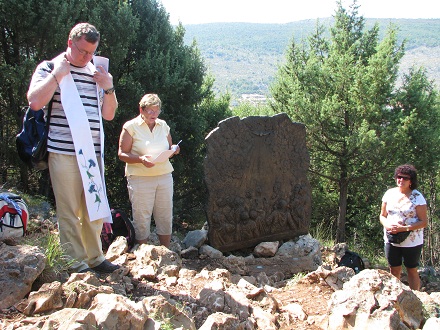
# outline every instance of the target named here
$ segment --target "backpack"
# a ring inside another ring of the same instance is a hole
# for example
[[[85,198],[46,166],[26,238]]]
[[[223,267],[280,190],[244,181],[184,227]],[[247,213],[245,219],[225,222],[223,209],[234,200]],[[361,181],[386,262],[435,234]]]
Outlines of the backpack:
[[[35,168],[39,170],[43,170],[47,168],[47,139],[49,124],[49,119],[46,122],[43,108],[37,111],[32,110],[30,107],[24,107],[25,114],[23,120],[23,126],[21,131],[16,135],[16,146],[19,157],[30,168]],[[52,100],[49,104],[48,114],[47,118],[49,118],[52,106]]]
[[[20,237],[25,235],[27,226],[28,218],[28,209],[26,204],[22,198],[18,195],[10,193],[0,193],[0,238]]]
[[[338,268],[339,267],[343,266],[351,268],[355,271],[356,274],[365,269],[365,267],[364,263],[362,259],[357,253],[349,251],[346,251],[344,255],[341,259],[338,264]]]
[[[28,105],[21,110],[25,112],[23,119],[23,123],[21,131],[16,136],[16,149],[21,160],[31,168],[41,170],[48,169],[47,160],[48,156],[47,147],[47,140],[51,113],[53,101],[53,97],[48,106],[47,116],[45,118],[45,113],[43,109],[36,111],[32,110]],[[46,62],[49,70],[53,70],[53,62]]]
[[[102,247],[104,251],[107,251],[109,247],[116,237],[121,236],[126,237],[127,241],[129,249],[130,249],[134,246],[135,238],[135,230],[133,226],[132,222],[124,211],[120,209],[112,209],[111,211],[113,223],[103,223],[103,227],[101,233],[101,237]]]

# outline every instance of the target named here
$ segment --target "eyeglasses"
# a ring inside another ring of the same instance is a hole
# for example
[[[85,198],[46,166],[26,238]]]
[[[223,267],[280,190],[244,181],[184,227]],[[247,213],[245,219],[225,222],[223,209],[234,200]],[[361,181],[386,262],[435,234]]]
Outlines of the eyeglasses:
[[[405,181],[410,180],[410,177],[403,176],[399,175],[398,175],[394,178],[399,179],[401,179]]]
[[[93,56],[97,54],[98,52],[96,51],[92,53],[90,52],[88,52],[84,50],[79,49],[79,48],[76,44],[75,42],[72,42],[75,46],[80,54],[84,56]]]
[[[156,110],[147,109],[143,109],[143,111],[150,115],[154,115],[152,114],[159,115],[161,113],[161,109],[159,109],[155,111]]]

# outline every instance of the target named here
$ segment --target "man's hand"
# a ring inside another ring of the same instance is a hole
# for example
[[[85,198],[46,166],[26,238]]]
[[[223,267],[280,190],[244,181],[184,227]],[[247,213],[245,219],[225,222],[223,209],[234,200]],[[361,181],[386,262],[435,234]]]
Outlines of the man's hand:
[[[107,72],[103,66],[98,66],[96,71],[94,73],[94,78],[93,76],[94,81],[98,84],[101,89],[107,90],[113,87],[113,78],[111,74]]]

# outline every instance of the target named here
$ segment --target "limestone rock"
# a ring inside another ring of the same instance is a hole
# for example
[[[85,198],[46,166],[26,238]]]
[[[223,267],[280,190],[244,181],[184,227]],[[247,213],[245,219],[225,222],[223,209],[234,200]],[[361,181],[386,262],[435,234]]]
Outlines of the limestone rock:
[[[223,253],[220,251],[208,245],[202,245],[199,250],[199,252],[201,255],[203,254],[208,256],[209,258],[214,259],[218,259],[223,258]]]
[[[225,293],[225,299],[226,311],[230,311],[234,313],[241,321],[245,321],[250,317],[252,308],[251,303],[248,299],[245,293],[232,287],[230,287]]]
[[[204,323],[198,330],[207,330],[228,329],[237,329],[240,322],[239,321],[236,317],[232,315],[219,312],[212,314],[208,317]]]
[[[314,271],[322,264],[319,240],[314,239],[309,235],[303,235],[296,239],[288,241],[281,246],[275,256],[271,258],[247,258],[232,256],[232,255],[222,259],[221,263],[232,273],[255,276],[263,271],[269,277],[277,273],[282,273],[286,277],[292,276],[297,273],[307,271]]]
[[[24,245],[10,246],[0,243],[0,267],[1,271],[0,282],[0,309],[9,308],[25,297],[31,290],[32,284],[45,268],[46,262],[46,258],[43,252],[37,247]]]
[[[344,283],[348,282],[355,274],[354,270],[350,268],[346,267],[339,267],[332,270],[327,270],[321,266],[315,271],[307,274],[304,278],[299,281],[305,283],[309,282],[310,283],[319,283],[319,281],[324,281],[328,285],[334,290],[342,290]]]
[[[150,277],[157,277],[159,278],[165,276],[177,276],[181,267],[182,262],[177,253],[168,249],[163,246],[157,246],[142,244],[134,248],[133,254],[136,256],[136,260],[131,260],[129,264],[131,268],[132,275],[137,279],[146,278],[145,269],[149,269],[148,273]]]
[[[320,253],[315,252],[318,250],[320,251],[320,245],[319,241],[315,239],[309,234],[300,236],[296,239],[291,240],[284,243],[280,247],[276,253],[276,256],[283,257],[288,257],[297,258],[309,255],[314,252],[318,254],[320,260]]]
[[[289,313],[289,317],[294,318],[300,319],[301,320],[305,320],[307,319],[307,315],[304,311],[301,305],[296,303],[290,303],[283,308],[283,310]]]
[[[26,306],[23,310],[23,313],[27,315],[39,314],[50,311],[62,308],[63,307],[62,296],[63,291],[61,283],[57,281],[43,284],[40,289],[36,292],[31,292],[26,302]]]
[[[440,292],[433,292],[429,294],[425,292],[417,291],[412,291],[415,293],[422,303],[424,307],[425,311],[426,314],[431,316],[440,317]]]
[[[277,328],[275,324],[276,322],[276,318],[275,316],[259,307],[255,307],[253,310],[253,314],[256,320],[259,329],[272,330],[276,330]]]
[[[274,242],[263,242],[259,244],[255,247],[253,252],[254,256],[259,257],[274,257],[278,249],[278,245],[279,243],[280,242],[276,241]]]
[[[126,237],[120,236],[119,236],[115,238],[115,239],[111,244],[108,249],[106,253],[106,259],[110,261],[113,261],[128,251],[128,243]]]
[[[243,277],[238,281],[237,286],[237,287],[249,290],[250,291],[255,291],[253,290],[258,289],[255,285],[251,283]],[[254,284],[256,281],[256,279],[254,279]]]
[[[343,290],[336,291],[332,296],[329,306],[329,314],[328,323],[326,329],[328,330],[348,328],[355,329],[405,329],[408,327],[415,329],[419,328],[423,320],[423,312],[422,303],[412,291],[389,273],[381,270],[373,270],[367,269],[352,277],[351,280],[343,285]]]
[[[422,329],[425,330],[436,330],[440,329],[440,318],[436,318],[432,317],[427,320]]]
[[[111,294],[114,292],[113,288],[105,285],[101,285],[100,281],[96,277],[96,276],[90,273],[73,273],[69,279],[62,287],[66,301],[65,307],[74,308],[88,308],[90,305],[94,297],[98,294]]]
[[[196,328],[194,322],[184,313],[161,296],[153,296],[142,299],[142,303],[149,314],[154,315],[154,317],[164,320],[165,319],[173,325],[173,329],[182,329],[195,330]]]
[[[223,312],[225,308],[225,295],[223,281],[219,280],[212,280],[211,282],[207,283],[203,289],[199,293],[197,297],[200,301],[200,303],[206,306],[210,306],[210,309],[217,312]]]
[[[89,311],[82,309],[70,308],[66,308],[50,315],[43,325],[42,330],[50,330],[54,329],[61,330],[93,330],[97,329],[97,325],[95,317],[93,313]]]
[[[130,300],[129,298],[114,294],[99,294],[94,297],[92,304],[89,309],[95,316],[98,328],[110,330],[143,330],[145,324],[148,318],[148,313],[144,308],[142,302],[136,303]]]

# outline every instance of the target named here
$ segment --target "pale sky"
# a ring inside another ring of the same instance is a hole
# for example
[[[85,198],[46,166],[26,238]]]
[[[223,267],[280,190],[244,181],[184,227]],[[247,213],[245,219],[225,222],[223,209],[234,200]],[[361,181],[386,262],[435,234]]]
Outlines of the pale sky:
[[[183,25],[219,22],[240,22],[263,23],[284,23],[307,19],[330,17],[334,14],[336,7],[336,0],[273,0],[267,1],[259,0],[160,0],[170,16],[170,22],[175,25],[180,21]],[[367,18],[440,18],[440,0],[358,0],[359,14]],[[344,7],[348,9],[353,0],[342,0]]]

